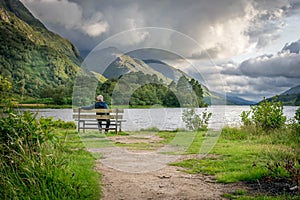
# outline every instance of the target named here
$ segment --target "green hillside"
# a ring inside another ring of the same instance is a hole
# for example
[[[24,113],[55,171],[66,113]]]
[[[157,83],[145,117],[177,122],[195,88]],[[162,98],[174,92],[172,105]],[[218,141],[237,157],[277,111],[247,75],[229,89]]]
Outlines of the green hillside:
[[[76,74],[82,61],[79,52],[76,47],[67,40],[52,32],[48,31],[40,21],[33,17],[31,13],[27,10],[21,2],[17,0],[2,0],[0,3],[0,73],[9,79],[13,84],[14,93],[24,96],[40,97],[42,91],[48,88],[54,88],[68,84],[72,85],[72,81]]]
[[[284,105],[291,106],[299,106],[300,104],[300,85],[293,87],[279,95],[273,96],[275,97],[268,98],[269,101],[274,100],[283,102]]]

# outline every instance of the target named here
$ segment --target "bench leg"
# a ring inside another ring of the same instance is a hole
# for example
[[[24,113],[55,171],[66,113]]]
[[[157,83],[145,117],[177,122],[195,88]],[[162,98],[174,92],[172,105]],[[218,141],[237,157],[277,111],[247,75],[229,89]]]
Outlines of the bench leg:
[[[85,133],[85,121],[83,121],[83,133]]]

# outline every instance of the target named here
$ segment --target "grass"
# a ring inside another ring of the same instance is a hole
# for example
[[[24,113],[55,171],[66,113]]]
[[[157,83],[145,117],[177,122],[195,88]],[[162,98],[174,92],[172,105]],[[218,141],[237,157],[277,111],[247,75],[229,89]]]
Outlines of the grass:
[[[201,159],[190,159],[169,164],[185,168],[184,172],[191,173],[200,173],[214,176],[218,182],[227,183],[231,183],[240,181],[255,182],[265,177],[282,178],[291,179],[291,173],[284,167],[287,163],[287,160],[294,161],[300,159],[299,148],[299,139],[288,129],[282,130],[278,130],[272,133],[256,135],[250,134],[246,129],[228,128],[229,127],[223,129],[222,133],[217,143],[207,156]],[[198,154],[204,139],[203,133],[199,132],[196,134],[193,142],[186,152],[188,154]],[[253,197],[242,194],[225,194],[224,198],[233,199],[253,199]],[[291,196],[287,195],[280,195],[278,197],[257,196],[258,199],[280,199],[288,197],[288,198],[295,199],[299,198],[300,196]],[[299,170],[300,166],[295,163],[294,168]]]
[[[58,129],[54,132],[60,137],[60,142],[54,144],[50,143],[45,143],[39,147],[40,151],[39,155],[31,154],[16,153],[11,159],[14,161],[14,165],[10,166],[1,159],[0,165],[1,169],[0,173],[1,179],[0,183],[1,187],[0,199],[100,199],[101,192],[100,187],[100,181],[101,175],[94,171],[95,161],[94,157],[88,152],[84,150],[76,131]]]

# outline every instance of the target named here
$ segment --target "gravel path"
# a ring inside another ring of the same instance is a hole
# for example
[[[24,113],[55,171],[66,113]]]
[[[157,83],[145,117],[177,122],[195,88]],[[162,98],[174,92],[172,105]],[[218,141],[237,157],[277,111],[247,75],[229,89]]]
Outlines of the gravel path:
[[[108,148],[90,149],[88,150],[94,153],[102,153],[102,158],[97,160],[96,170],[102,174],[102,192],[103,190],[102,200],[109,200],[160,199],[181,200],[185,199],[189,200],[196,199],[226,199],[221,196],[226,193],[232,193],[240,189],[247,190],[246,186],[240,183],[234,184],[224,184],[216,183],[213,177],[199,174],[189,174],[182,171],[182,168],[166,165],[169,163],[180,159],[187,159],[195,155],[187,155],[179,157],[174,155],[164,155],[159,152],[129,151],[123,148],[113,147],[106,147]],[[128,138],[124,137],[124,142],[129,143]],[[118,138],[118,142],[122,142],[122,138]]]

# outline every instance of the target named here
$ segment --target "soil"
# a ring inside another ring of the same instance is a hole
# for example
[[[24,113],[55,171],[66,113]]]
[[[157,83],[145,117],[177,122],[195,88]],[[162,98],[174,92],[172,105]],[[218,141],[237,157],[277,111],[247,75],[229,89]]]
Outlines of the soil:
[[[139,151],[129,151],[124,148],[112,147],[97,149],[87,149],[94,153],[101,153],[102,157],[97,160],[96,168],[102,175],[101,185],[102,191],[102,200],[131,200],[148,199],[185,200],[199,200],[206,199],[210,200],[217,199],[226,199],[223,194],[233,194],[237,191],[247,191],[247,194],[253,195],[262,194],[278,194],[274,191],[267,193],[274,185],[261,183],[243,183],[225,184],[217,183],[213,176],[198,174],[189,174],[185,172],[183,168],[168,165],[168,163],[197,157],[197,155],[185,155],[180,157],[173,155],[165,155],[160,152],[145,152],[145,150]],[[151,136],[142,136],[145,138],[134,138],[132,136],[110,137],[113,142],[123,143],[150,142],[155,142],[160,141],[160,138]],[[218,156],[216,155],[207,155],[210,156]]]

